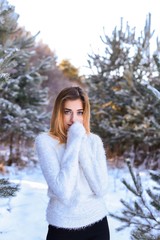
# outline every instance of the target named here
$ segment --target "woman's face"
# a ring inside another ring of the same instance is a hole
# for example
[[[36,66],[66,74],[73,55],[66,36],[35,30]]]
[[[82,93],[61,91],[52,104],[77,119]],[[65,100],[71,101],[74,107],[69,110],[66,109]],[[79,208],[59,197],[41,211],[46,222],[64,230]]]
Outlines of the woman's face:
[[[78,121],[83,124],[83,105],[81,100],[79,99],[75,100],[66,100],[64,104],[63,117],[65,129],[68,130],[68,129],[74,122]]]

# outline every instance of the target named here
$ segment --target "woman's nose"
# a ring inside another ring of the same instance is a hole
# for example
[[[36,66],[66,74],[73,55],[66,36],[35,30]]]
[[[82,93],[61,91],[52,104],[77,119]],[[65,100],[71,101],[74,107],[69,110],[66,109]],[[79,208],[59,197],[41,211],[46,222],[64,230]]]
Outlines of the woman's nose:
[[[72,122],[74,123],[77,119],[77,118],[76,114],[72,114],[71,119]]]

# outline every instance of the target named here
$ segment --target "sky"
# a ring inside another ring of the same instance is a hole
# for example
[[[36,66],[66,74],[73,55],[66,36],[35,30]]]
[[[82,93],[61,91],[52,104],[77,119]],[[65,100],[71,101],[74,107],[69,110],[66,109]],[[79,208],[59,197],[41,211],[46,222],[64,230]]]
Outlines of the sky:
[[[38,38],[43,40],[44,43],[48,44],[51,49],[56,52],[57,59],[59,62],[63,59],[69,59],[74,66],[78,67],[81,71],[85,71],[87,63],[88,55],[92,52],[101,52],[104,46],[99,36],[104,36],[103,29],[104,28],[106,33],[110,36],[115,26],[119,26],[121,17],[123,17],[124,21],[128,21],[131,27],[136,27],[137,31],[139,31],[143,29],[146,17],[149,12],[152,14],[152,28],[156,30],[156,32],[160,31],[160,16],[159,18],[160,0],[93,0],[31,0],[8,0],[9,3],[15,6],[15,10],[19,15],[19,19],[18,21],[21,26],[25,26],[26,30],[34,34],[40,31],[39,37]]]

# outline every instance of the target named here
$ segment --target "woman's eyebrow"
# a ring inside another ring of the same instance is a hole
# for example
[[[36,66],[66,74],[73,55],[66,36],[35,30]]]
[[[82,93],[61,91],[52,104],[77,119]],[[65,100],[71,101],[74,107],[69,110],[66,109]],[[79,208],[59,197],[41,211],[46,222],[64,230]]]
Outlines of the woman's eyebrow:
[[[66,108],[63,109],[65,110],[72,111],[72,109]],[[77,109],[77,111],[83,111],[83,109]]]

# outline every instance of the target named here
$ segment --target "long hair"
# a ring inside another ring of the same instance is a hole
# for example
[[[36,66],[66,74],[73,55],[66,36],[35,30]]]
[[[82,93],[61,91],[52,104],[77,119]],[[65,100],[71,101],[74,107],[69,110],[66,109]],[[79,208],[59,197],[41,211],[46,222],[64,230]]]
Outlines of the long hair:
[[[50,123],[50,127],[49,134],[54,137],[57,137],[60,143],[66,143],[67,139],[67,132],[64,126],[63,116],[64,112],[64,105],[65,101],[70,100],[75,100],[79,99],[82,101],[83,107],[83,124],[85,128],[87,133],[91,132],[90,131],[90,106],[89,99],[87,95],[84,90],[79,87],[67,87],[69,88],[64,88],[58,95],[55,101],[55,102]]]

